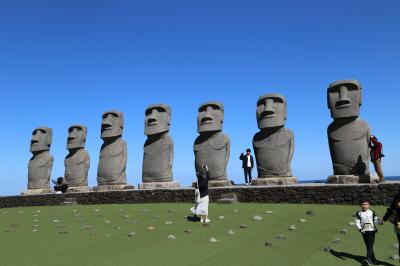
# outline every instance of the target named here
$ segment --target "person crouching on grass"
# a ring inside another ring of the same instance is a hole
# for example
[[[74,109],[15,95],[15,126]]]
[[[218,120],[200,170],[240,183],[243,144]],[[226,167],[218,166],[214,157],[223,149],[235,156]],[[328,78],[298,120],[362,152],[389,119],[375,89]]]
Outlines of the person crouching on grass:
[[[210,179],[209,174],[208,168],[207,166],[203,166],[201,170],[201,172],[197,172],[197,186],[199,195],[196,195],[196,202],[195,213],[200,216],[200,221],[203,222],[209,223],[210,221],[208,218],[208,211],[209,199],[208,184]]]
[[[366,263],[369,264],[375,264],[377,261],[374,254],[373,247],[375,239],[375,235],[377,231],[378,218],[374,211],[370,210],[370,204],[368,200],[361,200],[360,203],[361,210],[357,211],[355,215],[355,224],[357,228],[361,233],[367,250]]]
[[[382,225],[387,221],[389,220],[394,226],[394,231],[397,237],[399,245],[400,245],[400,201],[399,194],[397,194],[394,200],[391,205],[387,210],[381,222],[379,223]],[[399,248],[399,257],[400,255],[400,246]]]

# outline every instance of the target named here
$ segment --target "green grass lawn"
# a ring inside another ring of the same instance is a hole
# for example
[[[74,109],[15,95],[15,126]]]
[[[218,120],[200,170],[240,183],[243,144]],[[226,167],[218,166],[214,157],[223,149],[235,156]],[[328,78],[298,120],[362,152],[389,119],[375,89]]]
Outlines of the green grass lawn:
[[[354,220],[352,216],[358,207],[354,206],[275,204],[262,204],[210,205],[210,227],[197,222],[189,222],[183,217],[189,214],[190,204],[137,204],[135,205],[109,205],[34,207],[0,209],[0,265],[97,265],[224,265],[314,265],[318,266],[341,265],[361,265],[358,259],[366,253],[360,234],[354,226],[348,224]],[[398,252],[392,245],[397,242],[391,223],[379,227],[375,248],[376,257],[384,263],[380,265],[398,265],[388,257]],[[372,207],[382,218],[385,207]],[[329,245],[335,251],[331,253],[322,250]],[[253,215],[260,215],[264,220],[258,221],[253,219]],[[283,233],[288,239],[282,240],[275,238]],[[145,231],[148,226],[155,226],[155,231]],[[291,224],[296,226],[296,231],[288,231]],[[216,243],[209,243],[210,236],[217,239]],[[349,234],[340,234],[341,229],[347,229]],[[307,210],[312,210],[315,215],[306,215]],[[270,241],[273,246],[264,246],[265,241]],[[225,234],[230,229],[236,233],[232,235]],[[298,222],[299,218],[307,219],[306,223]],[[173,240],[167,238],[171,234],[177,238]],[[134,232],[136,236],[128,237],[129,232]],[[267,210],[272,210],[274,214],[266,214]],[[342,239],[337,243],[332,242],[337,238]],[[240,228],[240,224],[245,224],[247,228]],[[190,228],[191,233],[183,232]]]

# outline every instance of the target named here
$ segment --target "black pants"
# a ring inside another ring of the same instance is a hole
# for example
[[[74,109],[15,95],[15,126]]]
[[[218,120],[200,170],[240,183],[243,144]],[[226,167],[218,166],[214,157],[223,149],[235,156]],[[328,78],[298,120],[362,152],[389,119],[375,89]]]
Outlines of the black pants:
[[[246,167],[242,169],[244,169],[245,183],[246,181],[246,183],[251,183],[252,179],[252,174],[251,176],[252,168],[250,167]],[[249,182],[248,181],[248,176],[249,178]]]
[[[54,186],[54,191],[61,191],[62,193],[66,193],[68,188],[68,185],[66,184],[60,184],[62,185],[58,185]]]
[[[373,247],[375,239],[375,232],[369,231],[366,232],[362,234],[363,238],[367,251],[367,258],[371,260],[371,261],[375,261],[376,259],[374,254]]]

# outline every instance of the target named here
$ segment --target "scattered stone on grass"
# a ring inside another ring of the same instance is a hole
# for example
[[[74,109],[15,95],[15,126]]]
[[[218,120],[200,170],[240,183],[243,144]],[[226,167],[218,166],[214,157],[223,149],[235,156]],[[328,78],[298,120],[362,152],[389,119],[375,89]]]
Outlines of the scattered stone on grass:
[[[242,224],[241,223],[240,228],[245,229],[243,228],[247,228],[248,227],[244,224]]]
[[[40,221],[38,219],[34,219],[33,222],[35,223]]]
[[[172,225],[174,223],[171,221],[166,221],[165,224],[168,225]]]
[[[228,235],[235,235],[235,232],[233,230],[229,230],[225,233]]]
[[[100,218],[105,216],[102,214],[97,214],[97,217],[101,217]]]
[[[78,212],[78,210],[74,209],[73,212]]]
[[[89,225],[84,225],[83,224],[82,229],[89,229],[93,226]]]
[[[152,218],[155,219],[159,219],[160,217],[160,215],[153,215]]]
[[[209,240],[210,243],[216,243],[219,241],[213,237],[210,237]]]
[[[289,228],[289,230],[293,231],[297,229],[296,228],[295,225],[290,225]]]
[[[104,223],[109,224],[111,224],[111,221],[109,220],[104,220]]]
[[[154,226],[150,226],[146,228],[146,231],[155,231],[156,228]]]
[[[128,235],[128,237],[135,237],[136,236],[135,232],[129,232]]]
[[[399,255],[396,254],[391,256],[390,255],[389,259],[397,261],[400,260],[400,259]]]
[[[38,217],[40,215],[36,214],[34,215],[32,216],[34,217]]]
[[[314,215],[315,214],[314,211],[310,210],[306,211],[306,214],[309,215]]]
[[[148,209],[144,208],[145,209],[141,209],[141,212],[147,213],[148,211]]]
[[[287,236],[283,234],[281,234],[276,237],[276,238],[280,240],[286,240],[287,238]]]
[[[94,212],[100,212],[100,209],[94,209]]]
[[[174,240],[177,238],[173,235],[171,234],[169,235],[168,235],[167,239],[170,240]]]
[[[332,242],[335,243],[340,243],[341,241],[341,239],[339,238],[334,239]]]
[[[55,227],[57,228],[65,228],[65,225],[64,224],[60,224]]]
[[[186,229],[185,228],[184,233],[191,234],[192,232],[192,230],[190,229]]]
[[[331,248],[332,247],[328,246],[324,248],[323,251],[327,252],[331,252]]]
[[[34,224],[30,227],[34,228],[38,228],[40,226],[38,224]]]
[[[275,212],[271,210],[267,210],[266,213],[267,214],[273,214]]]
[[[40,210],[36,210],[36,213],[40,213],[42,211]]]
[[[264,246],[268,247],[272,246],[272,242],[268,241],[267,240],[264,244]]]
[[[105,237],[111,237],[113,235],[110,233],[108,234],[106,234]]]
[[[126,215],[125,213],[124,218],[130,218],[131,216],[127,214]]]
[[[38,229],[32,229],[32,233],[34,233],[38,232]]]
[[[233,210],[234,213],[238,213],[239,211],[236,209]]]
[[[57,233],[62,234],[67,234],[70,233],[66,230],[61,230]]]
[[[300,218],[297,220],[301,223],[305,223],[308,221],[306,219]]]
[[[115,231],[116,230],[119,230],[121,228],[118,226],[114,226]]]
[[[54,218],[53,223],[59,223],[61,221],[57,219],[55,219]]]
[[[262,217],[258,215],[254,215],[253,218],[253,220],[260,221],[264,219]]]
[[[218,219],[221,220],[225,218],[225,216],[218,216]]]
[[[350,227],[351,226],[355,226],[355,222],[349,222]]]
[[[74,217],[79,217],[80,215],[81,214],[78,213],[74,214]]]
[[[19,211],[17,212],[21,214],[25,212],[23,210],[19,210],[21,211]]]
[[[349,231],[346,229],[341,229],[340,233],[343,234],[347,235],[348,233],[349,235]]]
[[[169,212],[175,212],[175,210],[174,209],[170,209],[170,210],[167,211]]]

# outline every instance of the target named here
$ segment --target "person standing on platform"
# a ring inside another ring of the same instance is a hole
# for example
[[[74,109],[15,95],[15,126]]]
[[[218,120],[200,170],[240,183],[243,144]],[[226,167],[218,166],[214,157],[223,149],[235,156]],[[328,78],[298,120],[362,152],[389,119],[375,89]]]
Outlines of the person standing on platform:
[[[242,167],[244,170],[245,182],[247,186],[251,184],[252,178],[252,170],[254,166],[254,160],[252,154],[251,156],[251,151],[249,148],[246,150],[246,154],[245,156],[242,152],[239,158],[241,161],[242,159]]]

